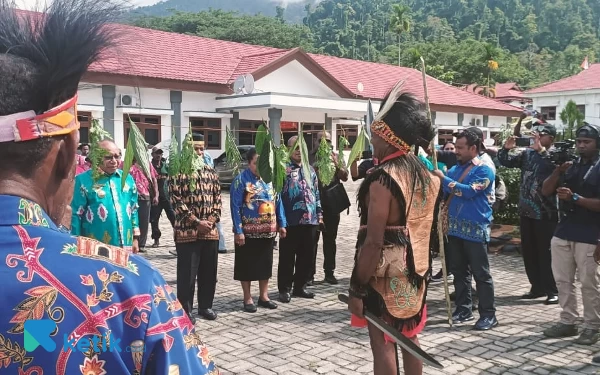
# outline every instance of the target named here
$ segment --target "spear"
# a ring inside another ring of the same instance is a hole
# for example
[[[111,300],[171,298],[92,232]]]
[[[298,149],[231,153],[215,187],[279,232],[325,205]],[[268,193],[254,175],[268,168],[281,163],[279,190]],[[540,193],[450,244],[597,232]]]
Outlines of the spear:
[[[446,260],[444,244],[444,236],[442,226],[438,225],[438,235],[440,255],[442,266],[443,281],[447,308],[448,323],[452,328],[452,319],[451,304],[448,284],[447,275]],[[425,62],[422,56],[420,57],[424,91],[424,97],[427,115],[429,121],[432,122],[432,116],[429,102]],[[431,140],[430,148],[432,151],[432,160],[434,169],[438,170],[437,157],[437,153],[435,147],[435,138]],[[441,221],[438,218],[438,223]]]

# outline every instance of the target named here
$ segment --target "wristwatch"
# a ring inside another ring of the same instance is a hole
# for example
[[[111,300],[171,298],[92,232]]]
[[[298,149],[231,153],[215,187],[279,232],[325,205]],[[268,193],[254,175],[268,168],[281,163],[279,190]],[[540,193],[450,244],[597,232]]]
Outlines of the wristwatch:
[[[572,199],[574,202],[578,201],[580,197],[579,194],[575,193],[574,193],[572,197]]]

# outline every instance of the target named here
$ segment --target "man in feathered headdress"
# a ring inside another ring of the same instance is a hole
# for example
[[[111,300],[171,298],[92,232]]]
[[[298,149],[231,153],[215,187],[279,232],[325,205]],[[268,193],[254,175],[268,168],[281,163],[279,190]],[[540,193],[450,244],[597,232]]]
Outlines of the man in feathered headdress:
[[[371,126],[374,157],[378,159],[379,164],[365,179],[358,192],[358,204],[361,217],[357,245],[356,263],[351,278],[349,309],[353,314],[353,326],[363,326],[368,324],[362,319],[364,308],[386,320],[390,325],[418,344],[417,334],[424,328],[427,315],[426,303],[427,279],[431,266],[431,253],[439,244],[437,236],[437,215],[441,198],[441,180],[431,174],[411,148],[416,147],[427,148],[434,135],[434,131],[422,108],[421,103],[408,94],[401,94],[401,82],[384,99],[380,112]],[[374,375],[398,374],[396,345],[389,344],[383,332],[369,323],[368,327],[374,360]],[[422,362],[407,352],[402,350],[404,370],[409,375],[422,373]],[[396,295],[401,290],[406,292],[405,296]]]
[[[188,133],[182,145],[182,150],[180,158],[180,173],[169,178],[168,186],[171,203],[175,213],[174,236],[177,255],[177,296],[191,320],[195,321],[192,311],[195,289],[197,283],[198,303],[198,314],[208,320],[214,320],[218,316],[212,309],[217,279],[218,251],[219,234],[216,225],[220,221],[222,204],[221,199],[221,188],[216,171],[204,161],[204,139],[202,134]]]
[[[122,249],[92,239],[72,236],[65,227],[71,223],[70,204],[73,194],[77,149],[79,139],[76,103],[78,84],[87,69],[114,40],[107,25],[121,13],[113,1],[55,0],[45,14],[19,12],[12,1],[0,0],[0,158],[7,161],[0,172],[0,257],[3,261],[0,312],[0,326],[2,373],[18,374],[179,374],[219,374],[202,341],[163,277],[145,260]],[[38,332],[34,340],[27,332]]]

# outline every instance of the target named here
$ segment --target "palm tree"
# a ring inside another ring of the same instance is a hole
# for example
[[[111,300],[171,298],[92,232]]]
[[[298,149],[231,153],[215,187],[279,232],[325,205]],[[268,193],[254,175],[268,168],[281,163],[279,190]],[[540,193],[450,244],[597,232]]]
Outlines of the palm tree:
[[[560,118],[564,125],[566,125],[569,136],[568,138],[573,138],[573,130],[583,125],[585,118],[584,114],[579,111],[576,104],[573,100],[570,100],[560,114]]]
[[[390,22],[390,30],[398,35],[398,45],[399,49],[398,54],[398,65],[401,66],[401,36],[405,33],[410,32],[411,23],[409,14],[410,10],[407,6],[398,4],[393,5],[393,14]]]
[[[492,89],[490,84],[491,82],[491,73],[497,70],[499,66],[497,61],[496,61],[499,55],[499,51],[497,47],[493,46],[492,44],[486,43],[484,46],[485,49],[484,54],[484,58],[487,64],[487,88],[484,95],[490,97],[491,97]],[[495,97],[495,88],[493,93]]]

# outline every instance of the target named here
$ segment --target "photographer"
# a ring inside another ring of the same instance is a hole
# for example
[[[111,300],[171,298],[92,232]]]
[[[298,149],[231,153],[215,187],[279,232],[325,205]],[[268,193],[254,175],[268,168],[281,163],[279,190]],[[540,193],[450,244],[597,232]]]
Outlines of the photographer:
[[[572,162],[563,163],[544,181],[542,192],[545,196],[551,196],[556,192],[559,199],[560,218],[554,236],[551,241],[552,267],[557,286],[559,299],[562,310],[559,323],[544,331],[545,336],[554,338],[578,335],[576,323],[579,316],[575,291],[575,272],[578,271],[583,304],[583,331],[575,343],[583,345],[592,345],[598,341],[600,324],[600,272],[592,254],[596,251],[600,232],[600,171],[599,162],[600,128],[586,123],[576,131],[576,145],[579,157]]]
[[[548,157],[547,149],[552,146],[556,133],[556,127],[547,124],[534,127],[533,144],[527,149],[515,154],[509,152],[516,147],[516,137],[509,137],[498,154],[498,159],[501,165],[510,168],[521,168],[521,183],[519,201],[520,227],[523,260],[531,288],[529,292],[520,298],[524,299],[535,299],[547,295],[546,304],[558,304],[558,293],[552,272],[550,246],[558,218],[555,193],[547,197],[542,194],[542,184],[552,174],[554,167]]]

